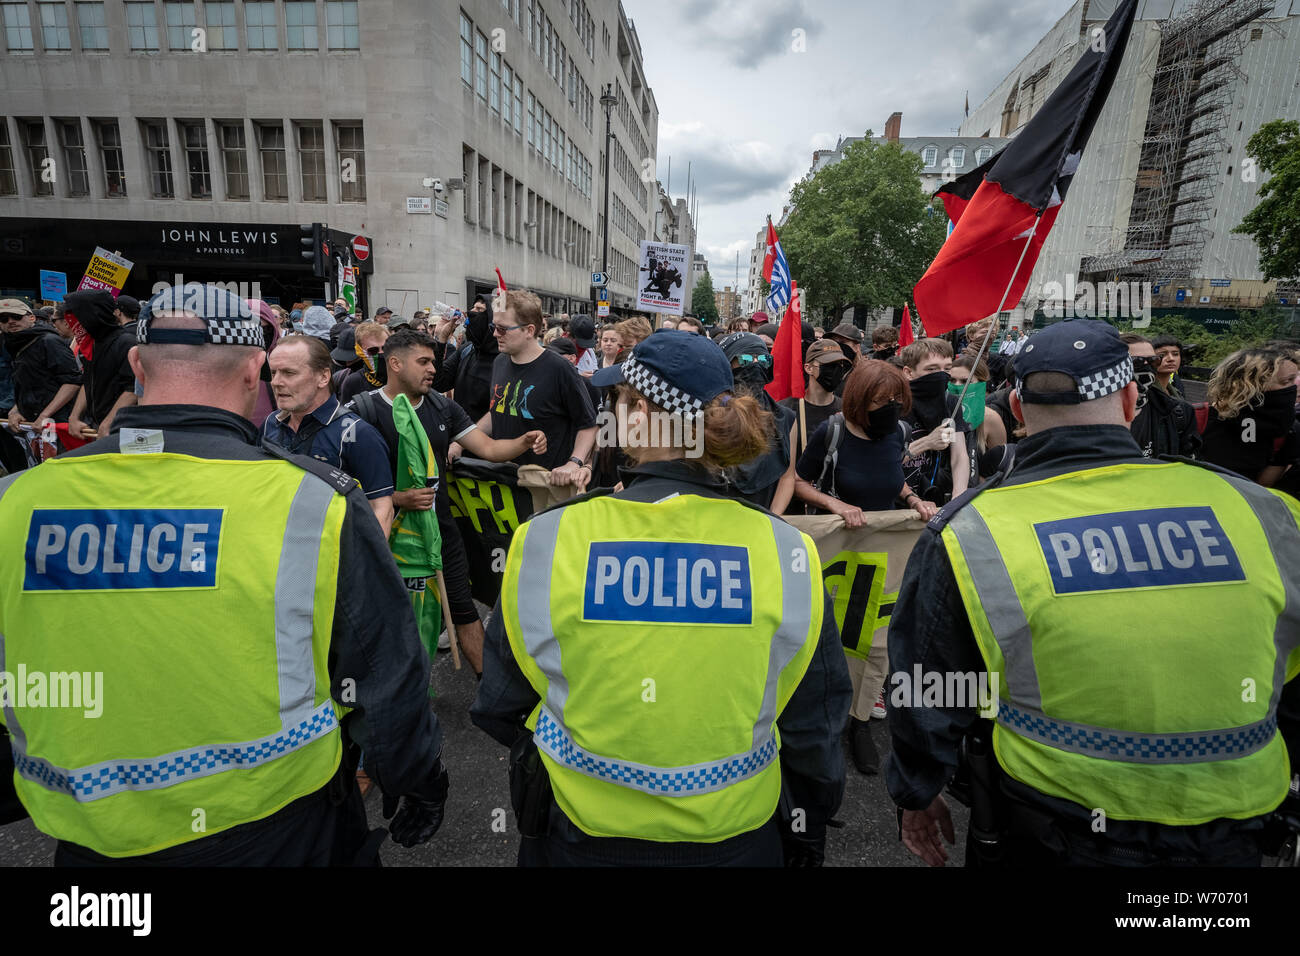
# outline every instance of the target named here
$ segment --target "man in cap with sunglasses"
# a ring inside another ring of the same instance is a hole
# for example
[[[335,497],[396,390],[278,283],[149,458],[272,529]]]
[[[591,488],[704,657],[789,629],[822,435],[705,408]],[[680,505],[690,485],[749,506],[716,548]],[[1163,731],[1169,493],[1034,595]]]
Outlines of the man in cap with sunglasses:
[[[441,823],[448,782],[440,759],[441,731],[427,703],[429,666],[401,578],[357,482],[333,467],[260,444],[252,422],[264,359],[262,327],[247,302],[220,288],[194,284],[164,290],[143,307],[128,360],[144,391],[139,405],[120,410],[110,435],[0,484],[0,542],[19,558],[0,567],[0,620],[6,667],[42,672],[70,668],[96,677],[98,706],[83,695],[86,710],[7,703],[1,715],[9,733],[0,754],[17,772],[0,774],[0,789],[13,786],[37,827],[58,840],[55,865],[332,865],[374,862],[378,841],[370,838],[355,775],[356,754],[365,747],[368,773],[381,789],[393,839],[407,847],[428,841]]]
[[[968,865],[1261,865],[1266,818],[1287,796],[1291,770],[1279,724],[1282,687],[1300,671],[1300,503],[1222,470],[1186,462],[1145,458],[1129,430],[1139,397],[1129,350],[1112,326],[1093,319],[1052,324],[1028,340],[1016,359],[1011,409],[1027,430],[1010,469],[940,509],[910,556],[889,629],[892,754],[886,781],[900,812],[900,837],[911,852],[935,866],[948,858],[939,834],[953,842],[952,820],[941,792],[967,754],[972,810]],[[935,702],[927,674],[945,675],[948,698]]]

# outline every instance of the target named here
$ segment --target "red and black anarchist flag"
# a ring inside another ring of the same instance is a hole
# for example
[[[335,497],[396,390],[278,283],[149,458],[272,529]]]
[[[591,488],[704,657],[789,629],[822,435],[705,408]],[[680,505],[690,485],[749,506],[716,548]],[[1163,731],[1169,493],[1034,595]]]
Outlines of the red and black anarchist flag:
[[[937,256],[914,290],[914,298],[927,332],[935,336],[989,316],[1023,297],[1041,248],[1057,217],[1092,130],[1108,96],[1129,40],[1138,0],[1123,0],[1102,30],[1091,32],[1088,49],[1056,90],[1013,141],[984,164],[936,191],[955,227]]]

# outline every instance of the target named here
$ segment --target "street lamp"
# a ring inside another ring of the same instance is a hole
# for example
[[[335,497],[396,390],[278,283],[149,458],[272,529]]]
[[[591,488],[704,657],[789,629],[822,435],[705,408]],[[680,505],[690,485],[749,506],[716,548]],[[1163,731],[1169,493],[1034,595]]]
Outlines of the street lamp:
[[[608,266],[610,237],[609,214],[610,192],[610,143],[612,138],[611,121],[611,110],[619,102],[613,91],[613,83],[604,85],[599,101],[605,112],[604,185],[603,247],[602,270],[608,284]],[[593,299],[592,316],[596,316],[597,310]]]

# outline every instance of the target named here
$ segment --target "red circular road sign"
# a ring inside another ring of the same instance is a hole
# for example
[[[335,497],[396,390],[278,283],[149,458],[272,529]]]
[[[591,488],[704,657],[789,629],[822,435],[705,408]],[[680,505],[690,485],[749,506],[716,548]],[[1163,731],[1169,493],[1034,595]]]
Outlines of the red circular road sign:
[[[368,241],[362,236],[355,236],[352,240],[352,248],[354,253],[359,261],[364,261],[369,258],[370,248]]]

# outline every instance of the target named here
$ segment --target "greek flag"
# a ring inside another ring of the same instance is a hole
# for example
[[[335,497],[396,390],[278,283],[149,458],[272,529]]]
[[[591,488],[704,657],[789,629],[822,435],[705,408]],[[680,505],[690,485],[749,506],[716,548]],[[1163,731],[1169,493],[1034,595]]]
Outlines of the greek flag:
[[[763,275],[770,285],[770,290],[766,300],[768,314],[780,314],[790,302],[792,294],[790,269],[774,228],[769,217],[768,224],[767,249],[764,262]]]

